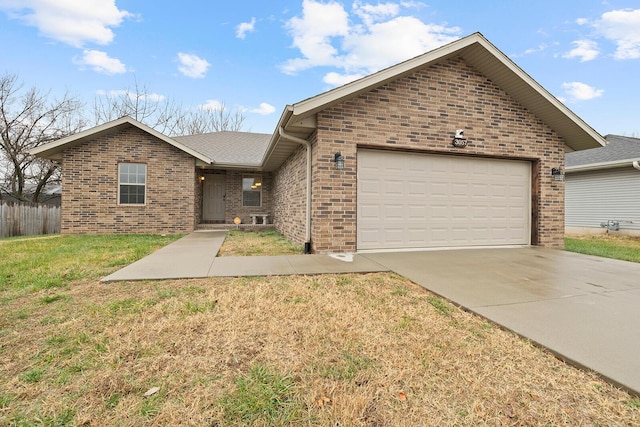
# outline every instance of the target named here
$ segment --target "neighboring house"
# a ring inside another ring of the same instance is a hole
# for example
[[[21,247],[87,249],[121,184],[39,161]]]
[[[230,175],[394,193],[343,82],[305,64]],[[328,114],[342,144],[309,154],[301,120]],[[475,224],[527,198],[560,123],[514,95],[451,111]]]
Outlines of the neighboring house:
[[[38,148],[31,153],[62,162],[62,233],[186,233],[207,222],[231,223],[236,216],[249,223],[251,214],[269,214],[274,227],[295,242],[304,243],[307,251],[320,253],[421,248],[527,245],[562,247],[564,231],[564,182],[554,180],[552,169],[563,169],[565,152],[604,146],[604,139],[503,54],[478,32],[422,55],[343,86],[285,107],[273,134],[222,133],[171,138],[125,117]]]
[[[566,232],[572,234],[593,234],[617,231],[623,234],[640,235],[640,139],[608,134],[605,138],[608,143],[605,147],[591,149],[583,151],[566,153],[566,186],[565,218]]]
[[[40,194],[40,199],[37,203],[43,204],[51,206],[60,206],[61,202],[61,196],[62,190],[60,184],[46,184],[45,188]],[[0,200],[3,200],[13,202],[20,202],[22,201],[8,193],[0,192]],[[26,188],[24,192],[25,196],[32,201],[34,193],[33,188]]]

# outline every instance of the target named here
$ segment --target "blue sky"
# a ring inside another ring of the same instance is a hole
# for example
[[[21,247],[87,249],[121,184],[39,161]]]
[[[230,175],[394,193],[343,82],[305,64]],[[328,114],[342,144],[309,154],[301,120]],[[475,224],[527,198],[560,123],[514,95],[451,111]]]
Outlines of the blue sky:
[[[604,1],[578,0],[531,1],[507,0],[370,1],[288,0],[275,1],[53,0],[0,0],[0,38],[3,48],[0,63],[0,73],[15,73],[26,86],[36,86],[57,95],[66,91],[86,101],[88,112],[95,97],[135,87],[136,82],[161,102],[172,98],[189,108],[205,108],[223,102],[229,107],[245,110],[247,131],[272,133],[285,104],[291,104],[478,31],[600,133],[640,136],[640,5],[637,0]]]

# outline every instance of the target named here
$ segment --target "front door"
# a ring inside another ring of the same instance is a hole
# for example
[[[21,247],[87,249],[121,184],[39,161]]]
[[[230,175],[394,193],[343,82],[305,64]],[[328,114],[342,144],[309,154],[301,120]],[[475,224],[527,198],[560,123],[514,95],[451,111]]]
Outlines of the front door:
[[[203,185],[203,221],[219,221],[224,222],[225,218],[226,179],[225,175],[207,175]]]

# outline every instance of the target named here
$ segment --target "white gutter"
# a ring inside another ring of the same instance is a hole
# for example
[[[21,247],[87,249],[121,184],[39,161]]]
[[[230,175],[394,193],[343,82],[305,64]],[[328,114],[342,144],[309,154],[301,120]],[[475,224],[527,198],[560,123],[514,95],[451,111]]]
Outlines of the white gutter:
[[[639,170],[640,170],[640,165],[638,160],[630,159],[619,160],[613,161],[596,163],[584,165],[565,167],[565,173],[599,170],[612,168],[629,166],[630,165]]]
[[[286,133],[283,126],[278,126],[278,132],[279,136],[290,141],[298,143],[302,145],[306,148],[307,158],[306,189],[306,212],[305,235],[305,246],[304,251],[306,254],[311,253],[311,188],[312,166],[312,158],[311,143],[306,140]]]

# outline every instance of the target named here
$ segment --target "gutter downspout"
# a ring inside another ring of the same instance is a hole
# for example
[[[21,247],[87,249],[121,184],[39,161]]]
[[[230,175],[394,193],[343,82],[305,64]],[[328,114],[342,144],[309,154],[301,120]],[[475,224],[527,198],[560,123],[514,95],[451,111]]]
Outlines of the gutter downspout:
[[[635,169],[640,170],[640,165],[638,160],[634,160],[636,161],[633,161],[632,165]]]
[[[295,142],[302,145],[306,148],[307,158],[306,189],[306,214],[305,235],[304,254],[311,254],[311,188],[312,166],[312,160],[311,143],[308,141],[303,139],[286,133],[283,127],[279,125],[278,130],[279,136],[290,141]]]

